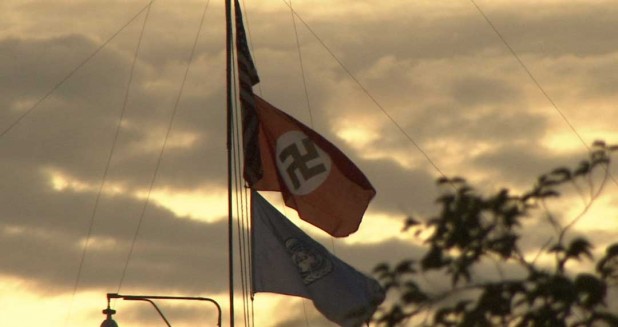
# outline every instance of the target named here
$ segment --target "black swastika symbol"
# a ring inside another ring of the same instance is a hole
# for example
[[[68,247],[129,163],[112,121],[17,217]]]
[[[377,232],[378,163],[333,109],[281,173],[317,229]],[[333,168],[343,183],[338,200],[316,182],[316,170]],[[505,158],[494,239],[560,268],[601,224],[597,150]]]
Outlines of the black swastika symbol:
[[[292,144],[284,148],[279,154],[279,159],[283,164],[290,156],[292,159],[291,163],[287,166],[286,171],[292,183],[295,190],[299,189],[301,182],[297,173],[298,172],[303,177],[304,181],[308,180],[328,170],[325,165],[321,163],[314,164],[312,167],[307,164],[312,160],[320,158],[320,156],[315,145],[307,138],[303,138],[302,144],[306,153],[302,155],[298,145],[299,144]]]

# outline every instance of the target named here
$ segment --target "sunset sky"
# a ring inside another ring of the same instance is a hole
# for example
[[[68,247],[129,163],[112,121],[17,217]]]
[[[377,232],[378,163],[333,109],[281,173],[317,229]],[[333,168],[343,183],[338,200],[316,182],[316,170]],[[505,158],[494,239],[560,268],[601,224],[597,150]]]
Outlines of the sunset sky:
[[[0,326],[99,326],[107,293],[201,296],[215,298],[224,308],[223,326],[228,326],[224,5],[223,1],[181,0],[154,0],[145,22],[148,0],[1,0],[0,11],[0,263]],[[377,190],[358,232],[338,240],[299,220],[292,209],[284,208],[278,194],[266,195],[289,218],[355,268],[369,274],[376,264],[422,255],[421,243],[401,230],[406,216],[429,217],[437,213],[434,200],[440,191],[433,182],[442,175],[463,176],[485,193],[506,187],[520,193],[533,185],[537,176],[559,166],[573,166],[586,157],[587,145],[598,139],[618,144],[618,2],[607,0],[474,0],[422,1],[398,0],[296,0],[291,3],[298,16],[294,18],[285,0],[244,1],[246,26],[261,81],[254,92],[327,137],[357,164]],[[254,304],[256,326],[330,326],[307,300],[257,293]],[[618,238],[618,185],[609,179],[603,194],[577,226],[577,232],[593,234],[596,253]],[[173,326],[215,325],[215,312],[211,305],[166,306]],[[115,301],[119,326],[163,326],[151,306]],[[568,189],[565,198],[549,207],[564,223],[577,215],[585,204]],[[530,245],[542,244],[555,234],[547,221],[536,216],[528,221]],[[205,6],[205,18],[180,100],[176,102]],[[174,109],[175,113],[163,159],[157,164]],[[238,296],[236,324],[243,327],[242,300]],[[143,207],[156,169],[156,177],[147,208]],[[618,165],[612,164],[611,173],[618,177]],[[115,133],[121,114],[122,124],[116,139]],[[126,91],[135,57],[131,85]]]

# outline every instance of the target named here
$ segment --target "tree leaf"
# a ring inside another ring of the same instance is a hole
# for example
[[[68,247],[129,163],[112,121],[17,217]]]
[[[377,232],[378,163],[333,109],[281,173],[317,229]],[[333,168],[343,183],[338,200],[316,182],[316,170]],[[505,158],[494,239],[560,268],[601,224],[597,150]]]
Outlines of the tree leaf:
[[[575,238],[570,244],[566,252],[566,256],[579,259],[582,254],[588,256],[586,257],[592,258],[592,254],[590,250],[591,250],[592,246],[588,240],[584,238]]]
[[[594,306],[602,303],[606,295],[607,291],[607,285],[602,280],[591,274],[584,273],[577,276],[575,280],[575,285],[579,294],[580,300],[584,306],[590,308]]]

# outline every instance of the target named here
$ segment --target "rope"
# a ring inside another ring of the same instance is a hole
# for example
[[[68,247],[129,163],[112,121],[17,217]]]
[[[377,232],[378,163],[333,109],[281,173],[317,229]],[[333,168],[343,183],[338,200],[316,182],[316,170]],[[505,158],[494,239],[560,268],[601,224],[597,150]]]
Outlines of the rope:
[[[522,68],[540,91],[549,102],[556,111],[561,117],[571,130],[588,149],[591,150],[582,137],[560,109],[534,76],[518,55],[510,45],[492,22],[479,6],[478,6],[474,0],[469,0],[491,28],[501,41],[506,47]]]
[[[236,194],[235,202],[238,215],[237,224],[237,235],[239,244],[238,249],[240,262],[241,286],[243,306],[243,317],[245,326],[249,325],[249,319],[248,280],[247,249],[248,247],[246,233],[246,216],[247,216],[245,204],[246,201],[242,178],[242,161],[240,160],[242,151],[241,149],[242,131],[241,125],[238,119],[239,115],[235,115],[232,135],[233,153],[233,161],[232,165],[233,169],[234,183]],[[236,84],[234,84],[234,108],[239,108],[238,101]],[[236,74],[235,66],[234,73]]]
[[[119,283],[117,291],[119,294],[125,279],[129,265],[145,215],[146,209],[150,201],[150,197],[161,166],[162,158],[164,154],[178,109],[180,101],[182,97],[187,78],[199,39],[204,22],[206,13],[209,6],[210,0],[207,0],[199,25],[190,54],[178,94],[175,101],[170,120],[167,127],[166,133],[157,161],[149,187],[147,195],[139,217],[138,222],[131,244]]]
[[[248,191],[244,186],[242,175],[242,160],[240,160],[244,154],[241,147],[242,133],[242,123],[238,118],[234,120],[234,134],[236,137],[234,141],[235,159],[234,171],[236,180],[236,194],[240,201],[237,201],[237,210],[239,214],[237,223],[238,227],[238,234],[241,276],[241,283],[243,303],[243,317],[245,322],[245,326],[254,326],[255,322],[254,309],[254,299],[252,295],[252,261],[251,226],[250,219],[251,215],[249,201],[250,196]],[[247,33],[248,41],[253,57],[254,62],[256,62],[254,47],[252,41],[252,31],[248,13],[246,9],[243,16],[246,22],[244,26]],[[234,100],[236,111],[240,108],[237,95]],[[259,94],[263,93],[259,82],[257,86]],[[234,92],[237,94],[237,85],[234,83]],[[243,8],[247,8],[244,0],[243,0]],[[240,117],[237,113],[236,117]]]
[[[149,4],[144,7],[111,36],[74,68],[63,78],[58,82],[46,93],[12,123],[0,133],[0,138],[4,137],[7,134],[23,120],[27,116],[32,113],[35,109],[58,89],[93,58],[102,50],[126,28],[146,10],[149,9],[152,4],[157,0],[152,0]]]
[[[94,223],[97,211],[111,164],[112,157],[117,145],[118,138],[126,110],[135,68],[145,29],[153,0],[149,4],[146,8],[147,9],[134,54],[126,90],[123,104],[121,110],[120,116],[117,123],[111,149],[107,159],[101,183],[99,187],[91,215],[89,220],[89,224],[85,243],[83,247],[81,256],[73,288],[73,291],[65,323],[65,326],[70,318],[75,297],[78,289],[82,274],[86,255],[92,235]]]
[[[474,0],[469,0],[490,27],[522,68],[535,85],[570,129],[576,136],[587,150],[589,152],[593,151],[574,126],[541,85],[526,65],[489,18]],[[618,182],[608,170],[610,179],[618,186]]]
[[[317,34],[288,3],[283,0],[283,1],[290,9],[299,20],[318,41],[329,54],[340,66],[344,71],[357,85],[362,91],[391,122],[406,138],[425,158],[430,164],[442,177],[446,178],[446,176],[443,172],[424,150],[420,146],[403,128],[387,111],[367,89],[343,63],[333,52]]]
[[[310,126],[314,130],[314,124],[310,101],[307,85],[305,72],[304,67],[301,47],[298,32],[296,21],[292,4],[292,0],[289,0],[289,5],[290,11],[294,32],[297,51],[300,71],[302,78],[303,85],[307,108],[309,114]],[[305,326],[310,327],[310,324],[307,311],[306,305],[304,299],[301,300],[305,322]],[[334,241],[331,235],[331,243],[333,254],[334,252]]]
[[[310,124],[311,128],[314,128],[312,110],[310,103],[306,78],[304,67],[302,53],[298,33],[296,21],[292,7],[292,0],[290,0],[289,5],[291,12],[292,21],[294,29],[296,43],[300,69],[303,83],[304,91],[305,96],[310,120]]]

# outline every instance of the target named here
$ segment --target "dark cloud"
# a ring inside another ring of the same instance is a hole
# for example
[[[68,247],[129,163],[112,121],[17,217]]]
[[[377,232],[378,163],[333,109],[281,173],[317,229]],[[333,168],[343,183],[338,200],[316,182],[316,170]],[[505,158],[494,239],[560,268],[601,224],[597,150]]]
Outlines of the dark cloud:
[[[546,148],[533,143],[521,144],[504,144],[475,158],[473,164],[477,167],[489,173],[497,179],[504,181],[508,185],[512,185],[528,189],[532,188],[537,177],[550,172],[554,169],[560,167],[565,167],[574,168],[579,161],[586,159],[586,156],[582,150],[579,154],[557,154]]]
[[[489,6],[482,6],[491,20],[517,51],[555,56],[568,55],[573,55],[581,57],[608,54],[616,51],[615,43],[616,35],[612,35],[606,28],[618,24],[616,17],[616,8],[603,2],[593,4],[573,2],[558,6],[549,3],[530,10],[524,6],[507,6],[496,8]]]
[[[418,169],[406,169],[389,160],[373,160],[366,165],[365,172],[372,181],[374,187],[379,191],[370,208],[403,218],[409,215],[420,213],[429,213],[434,209],[433,204],[433,200],[436,196],[438,190],[436,186],[434,176],[424,170]]]
[[[330,36],[329,43],[339,51],[345,52],[344,57],[353,67],[372,62],[386,54],[394,55],[400,58],[437,59],[468,56],[492,50],[504,51],[505,56],[510,55],[504,45],[471,3],[458,7],[441,10],[420,6],[406,10],[390,12],[391,18],[387,25],[381,17],[369,15],[359,17],[353,22],[343,25],[330,20],[316,19],[320,34]],[[617,9],[602,2],[593,5],[573,2],[559,8],[554,4],[549,3],[545,4],[479,4],[481,8],[505,38],[517,52],[525,54],[529,53],[554,56],[568,55],[585,56],[608,54],[616,51],[616,43],[610,40],[617,38],[606,27],[618,25],[615,13]]]
[[[189,219],[179,219],[169,212],[153,205],[148,208],[143,218],[139,234],[135,236],[143,202],[114,197],[102,196],[95,216],[89,247],[84,262],[80,286],[85,289],[102,287],[111,290],[118,287],[129,251],[135,238],[135,248],[126,274],[125,285],[131,287],[158,287],[162,289],[205,290],[216,292],[224,290],[226,253],[224,249],[226,222],[209,224]],[[33,178],[12,186],[13,197],[3,197],[2,231],[2,248],[16,250],[2,252],[2,274],[18,276],[51,292],[68,290],[74,284],[89,226],[95,199],[95,193],[54,192],[40,179]],[[208,275],[207,279],[196,279],[191,276]]]
[[[453,82],[450,88],[450,92],[454,100],[458,102],[458,107],[462,110],[467,107],[474,107],[480,105],[491,105],[498,106],[503,103],[509,101],[511,106],[517,100],[521,99],[521,95],[517,89],[507,84],[502,80],[498,78],[479,76],[471,76],[463,77]]]
[[[83,181],[95,182],[100,179],[111,149],[123,102],[131,59],[112,50],[101,53],[85,66],[60,88],[54,95],[21,121],[1,143],[6,159],[36,162],[43,167],[52,167]],[[162,94],[150,89],[143,73],[157,69],[153,66],[138,65],[123,119],[130,124],[120,131],[111,164],[109,179],[132,184],[133,187],[149,185],[171,116],[177,89],[171,89]],[[188,188],[220,176],[225,170],[225,141],[224,130],[225,112],[223,103],[190,95],[180,102],[170,138],[189,132],[196,140],[184,148],[168,147],[162,167],[163,172],[159,177],[164,184]],[[26,103],[28,107],[2,112],[6,128],[26,110],[62,77],[58,72],[69,71],[67,62],[76,62],[96,48],[92,41],[78,36],[68,36],[42,40],[5,40],[0,48],[16,53],[21,63],[17,65],[8,63],[7,75],[16,77],[6,79],[9,108],[15,108],[20,101]],[[31,94],[20,94],[14,90],[26,90]],[[193,174],[198,172],[202,178],[196,179]],[[57,68],[56,62],[63,64]],[[25,71],[20,66],[29,67]]]
[[[153,288],[190,291],[202,290],[212,293],[225,291],[226,259],[226,222],[206,223],[189,219],[179,219],[168,211],[151,204],[145,212],[139,234],[135,236],[143,202],[122,197],[103,195],[99,202],[85,259],[80,284],[84,288],[116,288],[121,276],[131,244],[136,236],[135,248],[125,277],[125,286],[132,288]],[[27,179],[10,179],[11,174],[23,178],[32,167],[15,167],[3,177],[6,196],[1,199],[3,208],[2,219],[2,248],[19,250],[2,252],[2,274],[19,276],[52,292],[65,290],[73,285],[91,217],[96,196],[95,192],[53,191],[44,174],[32,175]],[[392,241],[371,245],[337,245],[337,254],[363,271],[370,272],[378,262],[400,258],[414,252],[415,248],[398,241]],[[330,244],[325,238],[322,243]]]

